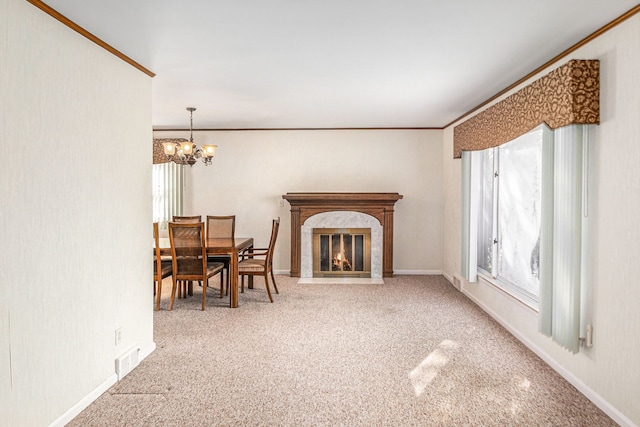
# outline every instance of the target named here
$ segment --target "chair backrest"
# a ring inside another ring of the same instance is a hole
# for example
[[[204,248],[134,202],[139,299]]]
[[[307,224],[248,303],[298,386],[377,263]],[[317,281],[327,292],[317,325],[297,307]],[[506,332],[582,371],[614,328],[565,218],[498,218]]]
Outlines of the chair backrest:
[[[207,268],[207,260],[204,233],[204,222],[193,223],[169,222],[169,233],[172,255],[173,273],[177,280],[201,279]]]
[[[173,216],[173,222],[188,223],[195,223],[202,222],[201,216],[199,215],[197,216]]]
[[[272,230],[269,244],[266,257],[265,264],[270,267],[272,263],[273,255],[277,237],[279,229],[280,217],[272,220]]]
[[[153,223],[154,245],[155,252],[154,263],[154,277],[161,277],[162,273],[161,258],[159,243],[159,225],[158,221]]]
[[[208,215],[206,218],[206,234],[207,238],[229,238],[233,239],[235,236],[235,215],[225,216],[212,216]]]

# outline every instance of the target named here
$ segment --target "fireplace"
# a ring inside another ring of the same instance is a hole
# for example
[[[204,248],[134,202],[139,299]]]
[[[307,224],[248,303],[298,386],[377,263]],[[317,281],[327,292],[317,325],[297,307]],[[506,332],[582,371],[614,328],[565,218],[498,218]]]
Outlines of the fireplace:
[[[371,228],[313,228],[313,236],[312,254],[313,260],[313,277],[350,277],[371,278]]]
[[[346,211],[329,211],[316,214],[308,218],[300,228],[300,278],[323,278],[314,275],[314,232],[320,229],[355,230],[368,229],[369,239],[369,256],[370,264],[369,269],[371,278],[379,279],[383,277],[382,265],[383,251],[383,228],[377,219],[370,215],[358,212]],[[358,276],[341,275],[346,278],[357,278]],[[331,277],[323,275],[327,279]],[[332,278],[336,278],[335,274]]]
[[[404,197],[397,193],[288,193],[282,196],[291,204],[291,277],[313,278],[312,237],[314,228],[371,228],[371,278],[393,277],[393,236],[394,204]]]

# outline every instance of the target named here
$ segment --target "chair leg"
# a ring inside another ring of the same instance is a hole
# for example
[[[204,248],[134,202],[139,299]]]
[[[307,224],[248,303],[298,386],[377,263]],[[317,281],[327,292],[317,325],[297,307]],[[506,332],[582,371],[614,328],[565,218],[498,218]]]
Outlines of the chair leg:
[[[208,285],[208,277],[202,287],[202,311],[206,310],[205,309],[206,303],[206,292]]]
[[[185,280],[181,280],[180,282],[179,280],[178,295],[178,299],[187,298],[188,294],[188,289],[191,282]]]
[[[224,294],[224,287],[223,278],[223,274],[224,268],[220,273],[220,293],[219,298],[223,298]]]
[[[178,285],[177,281],[174,277],[173,282],[172,292],[171,295],[169,309],[171,311],[173,307],[176,291],[176,287],[177,289]]]
[[[230,278],[230,262],[226,264],[227,275],[225,285],[225,295],[229,296]]]
[[[162,284],[162,279],[161,279],[157,281],[157,286],[154,285],[154,288],[156,299],[155,311],[159,311],[160,307],[161,298]]]
[[[268,277],[268,274],[265,270],[264,278],[266,289],[271,303],[273,303],[273,300],[270,288]]]
[[[280,294],[279,293],[276,283],[275,279],[272,268],[270,271],[270,272],[274,287],[276,294]]]

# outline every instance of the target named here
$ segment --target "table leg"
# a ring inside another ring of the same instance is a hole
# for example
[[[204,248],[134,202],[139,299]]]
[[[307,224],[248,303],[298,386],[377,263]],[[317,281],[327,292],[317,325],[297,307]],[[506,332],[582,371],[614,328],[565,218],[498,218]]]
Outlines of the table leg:
[[[229,290],[230,298],[230,308],[237,308],[238,306],[238,253],[236,249],[234,249],[231,254],[231,257],[229,265],[229,273],[230,292]]]
[[[254,276],[252,275],[248,275],[248,289],[253,289],[254,287]],[[252,245],[249,250],[251,253],[253,250],[253,245]]]

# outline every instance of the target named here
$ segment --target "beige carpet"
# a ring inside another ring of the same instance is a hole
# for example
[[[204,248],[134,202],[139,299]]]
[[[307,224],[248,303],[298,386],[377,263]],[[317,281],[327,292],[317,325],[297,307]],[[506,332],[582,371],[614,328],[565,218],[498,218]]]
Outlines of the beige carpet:
[[[217,290],[209,290],[207,311],[201,312],[199,288],[193,297],[177,302],[172,312],[167,311],[168,302],[164,294],[162,310],[155,313],[154,327],[157,350],[73,420],[69,426],[505,426],[608,426],[616,424],[575,389],[440,276],[403,276],[385,279],[385,285],[297,285],[297,279],[277,275],[280,292],[270,305],[262,281],[257,279],[255,288],[240,295],[240,308],[228,309],[228,299],[217,299]]]

